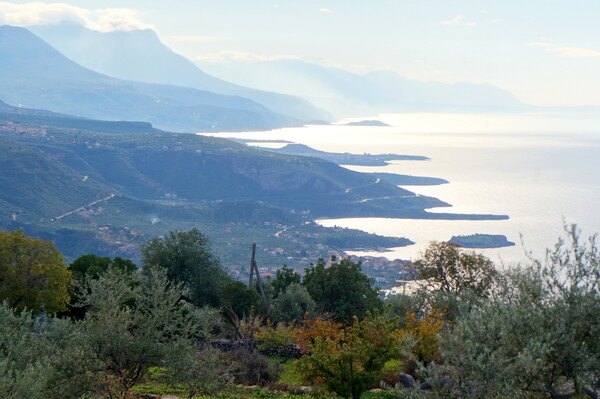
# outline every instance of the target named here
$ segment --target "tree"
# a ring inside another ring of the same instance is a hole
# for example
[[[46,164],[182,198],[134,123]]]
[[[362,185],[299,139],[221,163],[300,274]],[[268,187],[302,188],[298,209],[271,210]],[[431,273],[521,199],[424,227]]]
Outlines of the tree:
[[[384,364],[398,354],[399,345],[396,330],[396,320],[388,318],[376,313],[360,321],[355,317],[353,323],[345,328],[339,323],[319,319],[307,321],[294,334],[300,347],[304,350],[305,356],[297,360],[295,367],[306,382],[321,381],[327,389],[336,393],[343,397],[357,399],[365,391],[376,386],[379,382]]]
[[[276,298],[279,294],[283,292],[292,284],[300,284],[301,280],[301,276],[292,269],[284,265],[281,269],[277,270],[275,277],[272,281],[271,284],[273,291],[273,296]]]
[[[223,286],[222,295],[222,303],[228,310],[233,312],[238,319],[242,319],[244,317],[249,315],[253,308],[255,308],[259,302],[260,296],[256,290],[248,287],[244,284],[238,281],[234,281],[227,283]]]
[[[593,236],[587,244],[580,243],[577,229],[572,225],[568,230],[570,245],[561,239],[553,250],[549,250],[544,261],[532,260],[531,264],[510,271],[498,294],[476,307],[467,315],[458,321],[444,345],[446,360],[460,371],[460,388],[472,397],[485,398],[496,392],[507,397],[526,396],[529,391],[542,392],[556,398],[580,397],[584,395],[597,399],[598,375],[600,368],[600,255]]]
[[[65,310],[69,299],[69,282],[71,274],[65,264],[63,255],[51,243],[38,238],[27,237],[23,231],[17,230],[9,233],[0,231],[0,300],[7,300],[9,306],[19,310],[28,309],[36,313],[44,311],[49,313],[53,313]]]
[[[430,288],[452,294],[459,295],[469,292],[479,297],[485,296],[492,287],[498,274],[491,260],[483,255],[472,252],[463,252],[459,246],[446,242],[437,242],[433,241],[429,245],[415,265],[421,277],[429,283]]]
[[[233,362],[225,357],[219,350],[208,347],[203,348],[199,351],[190,351],[188,345],[184,345],[176,348],[169,355],[167,362],[167,372],[169,385],[175,388],[179,388],[184,387],[187,394],[188,399],[203,395],[209,396],[223,390],[229,383],[232,377]]]
[[[102,257],[92,254],[86,254],[88,255],[83,255],[73,261],[69,266],[69,269],[73,272],[73,277],[81,281],[85,280],[85,277],[96,278],[110,269],[118,270],[132,275],[137,269],[137,267],[131,260],[118,257],[111,259],[108,257]]]
[[[91,381],[86,372],[90,367],[89,355],[81,344],[80,325],[67,319],[58,319],[54,317],[34,317],[31,312],[11,310],[5,302],[0,304],[0,365],[0,382],[3,398],[45,398],[58,397],[70,399],[80,398],[89,391]]]
[[[163,238],[152,239],[141,248],[143,267],[143,273],[154,265],[166,269],[169,280],[183,284],[184,295],[194,304],[200,307],[205,305],[220,306],[221,302],[221,292],[224,284],[232,280],[223,269],[219,261],[213,253],[208,238],[195,228],[187,232],[177,231],[171,231]]]
[[[132,286],[129,277],[122,273],[112,270],[89,282],[90,287],[81,303],[89,307],[84,324],[85,343],[98,367],[89,372],[95,379],[97,391],[107,398],[127,398],[132,387],[142,379],[149,368],[163,365],[169,354],[184,347],[193,352],[192,340],[197,334],[199,327],[194,306],[180,302],[181,286],[168,281],[165,269],[155,267],[148,269],[137,284]]]
[[[347,259],[343,259],[338,263],[334,263],[329,267],[325,269],[325,263],[321,258],[316,264],[307,269],[302,284],[316,303],[319,311],[333,313],[341,321],[345,323],[351,323],[354,316],[363,318],[368,311],[381,308],[383,302],[378,298],[379,292],[374,286],[374,281],[367,276],[361,271],[360,263],[354,263]]]
[[[289,323],[303,320],[307,314],[313,313],[316,308],[316,303],[311,297],[306,288],[296,283],[292,283],[277,297],[272,312],[272,320],[278,322],[285,322]]]

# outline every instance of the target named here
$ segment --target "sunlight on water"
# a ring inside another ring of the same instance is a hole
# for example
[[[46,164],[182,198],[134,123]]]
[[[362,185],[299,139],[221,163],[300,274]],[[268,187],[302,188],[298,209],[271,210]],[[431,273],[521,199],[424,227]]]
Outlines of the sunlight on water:
[[[322,220],[323,225],[352,227],[379,234],[406,237],[416,242],[413,246],[398,248],[383,254],[391,258],[415,259],[430,240],[449,240],[451,236],[479,233],[506,235],[517,246],[481,251],[495,259],[510,263],[524,261],[526,248],[541,258],[545,248],[552,246],[562,232],[563,221],[579,224],[586,236],[600,231],[600,213],[597,208],[600,197],[600,117],[530,115],[405,114],[401,115],[381,115],[377,118],[395,127],[315,126],[282,129],[266,132],[217,134],[222,137],[238,137],[263,140],[288,140],[305,144],[323,151],[362,153],[389,153],[428,156],[430,161],[395,161],[384,167],[368,167],[346,166],[353,170],[364,172],[374,171],[443,178],[451,183],[437,186],[405,186],[418,194],[436,197],[454,206],[450,208],[430,209],[434,212],[503,214],[511,216],[508,221],[452,221],[369,218]],[[522,233],[525,249],[521,244]]]

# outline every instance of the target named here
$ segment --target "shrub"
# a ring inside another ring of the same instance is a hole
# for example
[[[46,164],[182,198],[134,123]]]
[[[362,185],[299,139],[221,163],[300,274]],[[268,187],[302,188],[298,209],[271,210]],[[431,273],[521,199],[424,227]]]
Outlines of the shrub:
[[[263,386],[277,381],[280,374],[280,367],[278,363],[271,362],[255,350],[247,349],[239,349],[230,353],[235,364],[232,371],[233,376],[236,383],[247,385],[256,385]]]

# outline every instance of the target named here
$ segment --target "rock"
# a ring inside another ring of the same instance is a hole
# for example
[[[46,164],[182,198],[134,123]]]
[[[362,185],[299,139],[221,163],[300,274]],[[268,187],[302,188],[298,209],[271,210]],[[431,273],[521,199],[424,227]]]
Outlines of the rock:
[[[308,386],[304,386],[300,387],[300,392],[304,394],[310,394],[312,392],[312,388]]]
[[[428,381],[426,381],[422,383],[420,387],[421,390],[429,390],[433,389],[433,385]]]
[[[400,384],[406,388],[414,388],[416,387],[416,383],[413,377],[409,374],[406,374],[402,373],[399,375],[400,379],[397,384]]]

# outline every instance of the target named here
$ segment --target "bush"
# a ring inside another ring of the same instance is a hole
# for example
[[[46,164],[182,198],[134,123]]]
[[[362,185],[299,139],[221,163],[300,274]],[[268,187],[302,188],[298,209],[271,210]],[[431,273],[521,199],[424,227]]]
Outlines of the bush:
[[[301,356],[300,351],[292,337],[293,327],[280,323],[274,324],[270,323],[261,327],[255,334],[255,338],[258,344],[258,348],[261,354],[272,356],[278,356],[290,358],[297,358]]]
[[[318,380],[330,391],[344,397],[356,399],[360,397],[363,392],[378,385],[382,375],[382,369],[385,363],[398,355],[399,346],[396,334],[396,320],[376,314],[368,315],[362,322],[355,318],[353,324],[342,329],[340,324],[318,320],[305,322],[303,327],[294,332],[299,344],[308,354],[296,361],[296,368],[305,381],[313,383]]]
[[[231,352],[231,356],[235,363],[232,373],[234,377],[234,381],[239,384],[264,386],[277,381],[281,372],[279,364],[270,361],[263,356],[256,350],[243,349],[239,349]]]
[[[458,322],[444,345],[447,360],[460,371],[460,384],[461,392],[475,398],[483,398],[495,394],[517,397],[528,391],[543,392],[552,395],[563,395],[560,391],[572,391],[564,395],[582,396],[585,392],[592,397],[593,386],[597,383],[600,364],[600,255],[593,236],[587,244],[580,243],[577,229],[572,225],[568,230],[569,244],[561,239],[553,250],[549,250],[544,261],[533,260],[531,264],[511,271],[506,282],[496,297],[481,304]]]
[[[180,345],[169,354],[167,361],[167,373],[170,386],[179,388],[183,387],[187,393],[187,398],[190,399],[197,395],[212,395],[226,388],[233,378],[232,372],[234,363],[219,351],[210,347],[206,347],[198,350],[190,350],[189,345]]]

